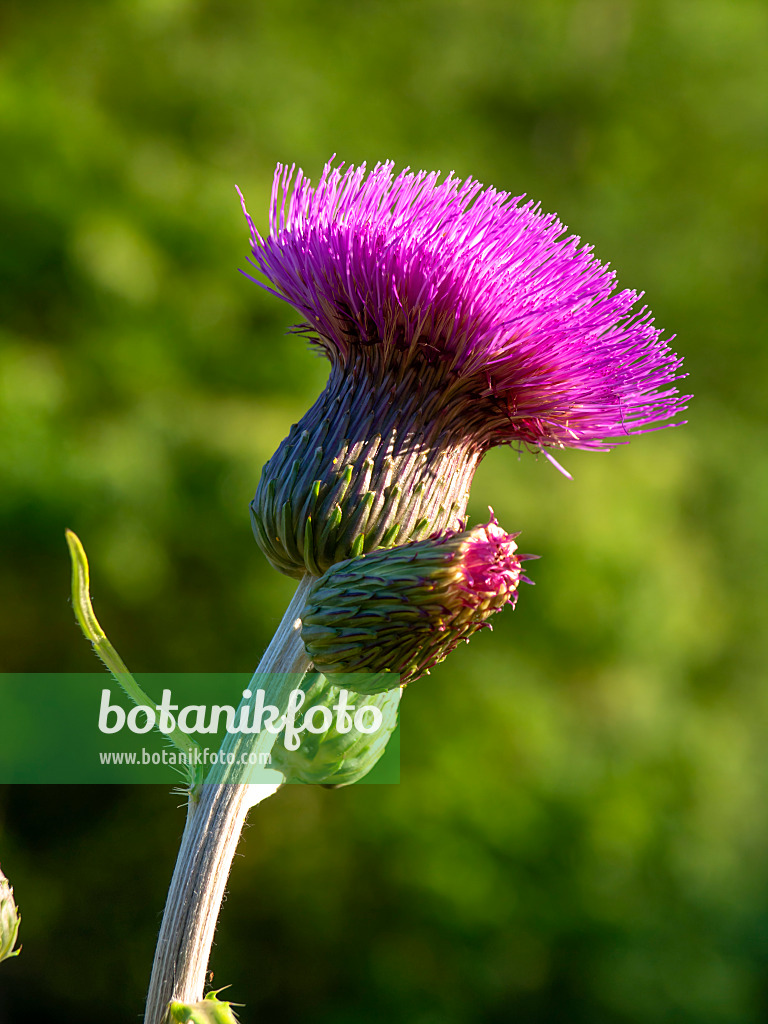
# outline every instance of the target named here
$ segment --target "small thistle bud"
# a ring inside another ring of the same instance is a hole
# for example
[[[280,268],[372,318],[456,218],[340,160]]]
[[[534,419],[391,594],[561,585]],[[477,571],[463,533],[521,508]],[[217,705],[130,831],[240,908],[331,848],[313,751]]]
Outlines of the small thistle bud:
[[[11,957],[18,955],[20,949],[14,949],[20,925],[20,915],[14,900],[13,891],[6,877],[0,868],[0,962]]]
[[[363,778],[380,759],[397,724],[400,695],[396,677],[388,673],[387,680],[389,691],[366,695],[335,686],[322,675],[314,676],[306,693],[305,708],[324,707],[333,713],[332,726],[321,733],[304,732],[297,750],[288,750],[281,739],[272,748],[272,767],[283,773],[287,782],[330,785],[335,787],[349,785]],[[363,686],[365,677],[359,677],[358,684]]]
[[[168,1009],[167,1020],[168,1024],[239,1024],[232,1008],[235,1004],[218,1000],[218,992],[211,992],[201,1001],[191,1004],[186,1004],[175,1000],[171,1002]]]
[[[451,532],[336,564],[310,588],[302,620],[302,639],[316,669],[328,675],[335,685],[365,693],[375,693],[391,688],[392,673],[399,674],[402,686],[420,677],[485,623],[489,616],[509,603],[514,607],[518,584],[522,579],[520,563],[528,556],[516,555],[515,534],[507,534],[492,517],[491,522],[462,532]],[[357,680],[348,673],[370,673]]]

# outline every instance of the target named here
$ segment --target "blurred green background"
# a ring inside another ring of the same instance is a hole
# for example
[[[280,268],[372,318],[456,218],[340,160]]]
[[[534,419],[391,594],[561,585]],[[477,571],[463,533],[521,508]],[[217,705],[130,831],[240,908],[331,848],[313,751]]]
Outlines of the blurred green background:
[[[236,863],[211,965],[250,1021],[439,1024],[508,1022],[751,1024],[768,1020],[768,705],[765,616],[768,492],[766,298],[768,8],[763,0],[456,0],[404,3],[292,0],[279,4],[202,0],[3,1],[0,11],[0,215],[3,225],[0,360],[0,528],[2,535],[0,670],[94,670],[97,666],[72,617],[64,527],[76,529],[91,557],[96,613],[134,671],[250,671],[280,617],[293,585],[270,570],[252,540],[247,510],[262,464],[323,386],[327,366],[285,333],[296,316],[237,273],[248,253],[235,183],[263,227],[275,161],[295,162],[315,179],[328,156],[450,171],[541,200],[617,268],[621,284],[644,290],[660,324],[676,336],[696,396],[685,427],[644,436],[608,455],[565,454],[571,484],[542,460],[496,449],[479,470],[473,494],[474,522],[492,505],[503,526],[522,530],[521,549],[542,555],[517,606],[407,693],[402,708],[402,785],[331,792],[295,787],[257,810]],[[26,788],[0,790],[0,858],[23,910],[23,955],[0,967],[0,1021],[129,1022],[140,1014],[159,918],[184,819],[176,798],[159,788]]]

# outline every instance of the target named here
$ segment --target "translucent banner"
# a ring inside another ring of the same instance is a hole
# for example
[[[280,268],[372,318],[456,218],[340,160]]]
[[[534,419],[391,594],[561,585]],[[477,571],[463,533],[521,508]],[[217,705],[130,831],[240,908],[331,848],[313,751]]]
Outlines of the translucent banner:
[[[127,697],[116,680],[104,674],[0,674],[0,783],[79,784],[194,784],[202,782],[271,783],[282,781],[338,786],[356,783],[389,784],[399,782],[398,676],[344,675],[342,688],[321,675],[255,674],[147,674],[134,677],[146,696],[146,703],[137,704]],[[394,681],[395,686],[383,691],[382,686]]]

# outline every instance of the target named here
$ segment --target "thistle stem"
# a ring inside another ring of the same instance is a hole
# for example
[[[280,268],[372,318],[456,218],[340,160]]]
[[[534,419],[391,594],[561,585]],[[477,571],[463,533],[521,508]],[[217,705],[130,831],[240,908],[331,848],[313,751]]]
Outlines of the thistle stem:
[[[229,767],[226,782],[208,780],[198,789],[196,801],[192,801],[167,899],[158,940],[148,993],[144,1024],[163,1024],[171,998],[188,1003],[202,999],[208,962],[227,879],[248,810],[276,791],[281,783],[248,784],[239,780],[247,777],[247,767],[235,775]],[[281,623],[259,665],[256,673],[280,673],[266,684],[266,698],[284,712],[290,691],[310,667],[297,624],[312,578],[307,576],[299,585]],[[238,743],[253,741],[253,751],[274,741],[274,736],[258,732],[252,737],[238,737]]]

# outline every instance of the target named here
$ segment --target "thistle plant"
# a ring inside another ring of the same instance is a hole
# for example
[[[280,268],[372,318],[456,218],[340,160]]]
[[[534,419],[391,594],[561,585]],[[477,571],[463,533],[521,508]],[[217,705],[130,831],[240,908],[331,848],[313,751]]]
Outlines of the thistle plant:
[[[328,162],[316,187],[300,172],[278,165],[274,178],[268,236],[262,237],[248,213],[253,266],[268,279],[255,281],[292,305],[302,318],[295,328],[328,358],[332,367],[326,388],[265,466],[250,509],[255,535],[263,553],[277,569],[291,576],[320,575],[340,560],[461,526],[475,469],[487,450],[503,443],[542,452],[569,447],[600,450],[677,417],[686,403],[674,386],[681,365],[633,290],[617,290],[615,274],[553,216],[541,213],[536,205],[472,180],[405,171],[396,176],[391,163],[341,169]]]
[[[251,506],[252,527],[261,550],[276,569],[301,581],[257,672],[270,674],[266,698],[282,711],[288,706],[290,678],[323,715],[339,712],[335,727],[318,735],[308,728],[298,747],[260,734],[224,740],[224,754],[272,753],[277,782],[255,785],[247,769],[213,770],[202,783],[191,776],[189,814],[163,917],[148,996],[145,1023],[234,1020],[230,1004],[202,995],[209,956],[228,873],[248,810],[288,781],[343,786],[361,779],[379,759],[396,724],[401,691],[516,600],[525,556],[517,553],[516,538],[495,521],[467,529],[466,507],[474,471],[489,448],[504,444],[553,457],[556,449],[605,450],[642,432],[674,423],[688,400],[676,390],[681,364],[634,291],[618,290],[614,273],[556,219],[532,203],[454,176],[394,171],[391,163],[343,169],[328,163],[316,187],[300,172],[277,165],[267,235],[263,237],[246,211],[256,283],[294,306],[302,320],[294,327],[331,362],[327,387],[264,467]],[[92,615],[84,553],[71,537],[77,614],[95,649],[135,701],[156,707],[137,685]],[[351,706],[381,720],[376,737],[344,724]]]

